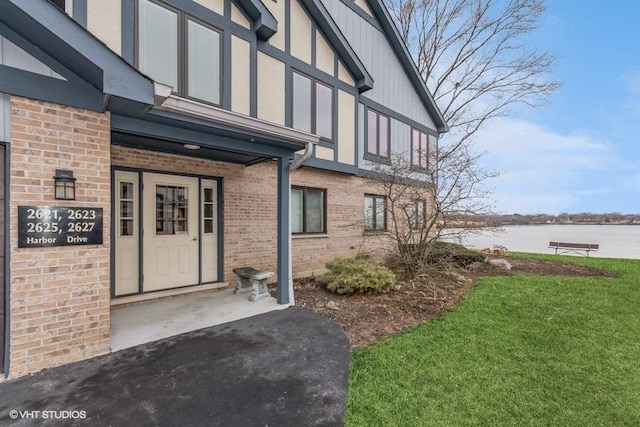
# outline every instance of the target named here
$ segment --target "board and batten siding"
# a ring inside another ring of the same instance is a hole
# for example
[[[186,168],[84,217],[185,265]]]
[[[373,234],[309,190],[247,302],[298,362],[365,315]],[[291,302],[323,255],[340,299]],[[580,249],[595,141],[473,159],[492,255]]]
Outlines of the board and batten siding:
[[[321,0],[348,41],[364,64],[374,80],[374,88],[365,92],[361,96],[382,105],[430,128],[435,129],[433,121],[407,75],[402,65],[397,58],[396,54],[383,33],[377,28],[362,18],[340,0]]]

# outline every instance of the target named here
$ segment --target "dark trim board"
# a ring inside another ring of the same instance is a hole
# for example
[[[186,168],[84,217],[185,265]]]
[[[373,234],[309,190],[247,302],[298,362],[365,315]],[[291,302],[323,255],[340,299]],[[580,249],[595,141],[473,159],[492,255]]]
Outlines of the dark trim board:
[[[329,13],[319,0],[299,0],[301,4],[321,31],[329,44],[339,56],[356,81],[356,86],[360,93],[373,88],[374,82],[372,77],[342,33]],[[287,0],[291,2],[296,0]]]
[[[282,141],[273,143],[280,143],[281,147],[269,145],[258,133],[240,135],[230,129],[225,129],[221,126],[211,127],[213,122],[164,111],[156,111],[148,117],[154,121],[135,119],[116,115],[112,115],[111,125],[113,131],[142,136],[180,143],[188,142],[197,144],[204,148],[216,149],[222,151],[260,157],[266,157],[271,158],[288,156],[293,152],[304,148],[304,144],[287,144]],[[251,138],[256,138],[257,142],[250,141]],[[183,127],[177,127],[180,123]],[[188,125],[192,128],[184,128]],[[206,130],[212,133],[206,132],[200,130]]]
[[[354,165],[350,165],[322,159],[315,158],[311,158],[304,163],[303,167],[306,166],[318,168],[326,170],[348,174],[353,175],[357,175],[359,169]]]
[[[102,93],[83,82],[71,82],[41,75],[18,69],[2,65],[0,65],[0,92],[21,96],[28,98],[46,101],[69,106],[100,112],[104,111],[104,99]]]
[[[87,26],[88,19],[87,4],[87,0],[72,0],[73,10],[73,18],[81,25],[86,28]]]
[[[379,22],[374,18],[366,13],[363,9],[356,5],[354,0],[341,0],[342,3],[353,11],[375,28],[382,32],[384,31]]]
[[[359,96],[359,102],[365,106],[384,114],[403,123],[436,137],[437,138],[439,136],[437,131],[422,124],[389,108],[370,99],[364,96]],[[366,107],[364,112],[366,117]],[[366,122],[365,124],[365,130],[366,128]]]
[[[4,184],[0,190],[3,202],[0,207],[2,219],[0,222],[0,244],[3,254],[0,265],[1,270],[0,307],[0,372],[4,373],[5,379],[9,373],[10,315],[10,276],[9,259],[10,255],[9,233],[9,195],[9,175],[10,169],[8,144],[0,141],[0,166]],[[0,95],[0,102],[4,102],[4,96]]]

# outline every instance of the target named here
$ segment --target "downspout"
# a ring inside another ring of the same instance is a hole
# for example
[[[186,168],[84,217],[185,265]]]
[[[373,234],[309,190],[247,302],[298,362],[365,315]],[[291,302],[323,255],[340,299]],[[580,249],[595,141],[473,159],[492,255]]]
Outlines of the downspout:
[[[294,171],[303,165],[313,154],[315,144],[312,142],[307,142],[304,153],[300,156],[294,159],[290,165],[290,169],[289,173],[290,177]],[[292,234],[290,230],[289,235],[289,263],[288,261],[289,269],[289,275],[288,273],[289,281],[288,285],[289,291],[289,305],[291,306],[295,305],[295,301],[293,285],[292,260]],[[291,194],[291,179],[289,179],[289,194]],[[290,205],[289,219],[291,217],[291,203]]]

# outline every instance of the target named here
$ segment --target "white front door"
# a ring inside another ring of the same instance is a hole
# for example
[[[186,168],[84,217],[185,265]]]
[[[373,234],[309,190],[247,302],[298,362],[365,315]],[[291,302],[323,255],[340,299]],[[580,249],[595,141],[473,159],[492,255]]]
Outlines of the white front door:
[[[143,176],[143,199],[143,292],[193,285],[199,283],[199,226],[198,219],[199,183],[198,178],[146,173]]]

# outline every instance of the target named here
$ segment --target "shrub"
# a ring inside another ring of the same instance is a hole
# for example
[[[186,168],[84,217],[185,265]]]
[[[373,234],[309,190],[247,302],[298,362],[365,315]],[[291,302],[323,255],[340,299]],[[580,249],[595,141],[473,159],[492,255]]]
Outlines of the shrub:
[[[338,259],[325,264],[329,272],[319,277],[318,281],[326,285],[328,290],[340,294],[351,294],[359,292],[387,292],[391,287],[395,281],[395,275],[391,270],[368,259],[360,258],[353,259]]]
[[[432,263],[448,262],[453,263],[462,267],[466,267],[475,262],[483,262],[485,257],[482,253],[468,249],[463,246],[457,244],[445,242],[437,242],[433,244],[427,258],[427,262]]]
[[[484,256],[482,253],[468,249],[463,246],[457,244],[446,242],[435,242],[422,245],[414,244],[405,245],[401,248],[400,255],[406,260],[415,264],[454,264],[465,268],[474,262],[484,262]]]

